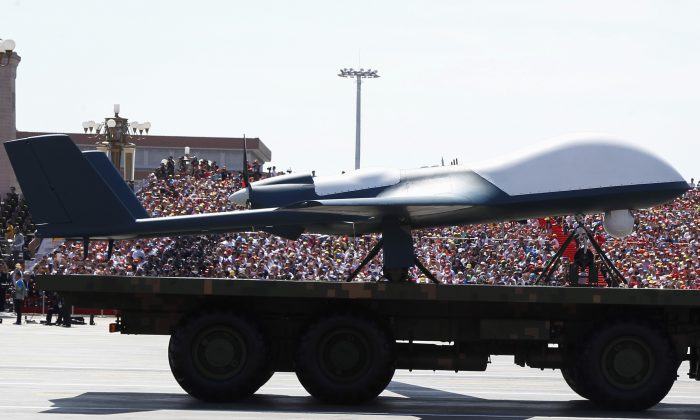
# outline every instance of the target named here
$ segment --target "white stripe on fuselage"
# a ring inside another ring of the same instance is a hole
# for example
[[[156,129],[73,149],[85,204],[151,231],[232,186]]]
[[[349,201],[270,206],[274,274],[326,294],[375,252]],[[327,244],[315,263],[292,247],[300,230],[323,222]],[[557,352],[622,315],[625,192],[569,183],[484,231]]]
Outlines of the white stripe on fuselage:
[[[322,196],[374,188],[387,187],[399,183],[400,179],[400,171],[396,169],[369,168],[352,171],[339,175],[326,176],[314,178],[314,187],[317,195]]]

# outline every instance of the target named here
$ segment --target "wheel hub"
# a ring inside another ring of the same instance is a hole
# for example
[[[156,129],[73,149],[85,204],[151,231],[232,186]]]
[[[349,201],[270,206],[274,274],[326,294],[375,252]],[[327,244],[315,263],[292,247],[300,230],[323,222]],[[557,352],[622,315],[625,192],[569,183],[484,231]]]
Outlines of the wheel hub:
[[[198,371],[203,375],[210,379],[219,380],[225,380],[237,375],[244,365],[247,356],[245,343],[240,334],[231,328],[224,326],[216,326],[203,331],[195,340],[193,348],[193,360]]]
[[[652,373],[654,368],[654,362],[651,351],[645,342],[633,337],[624,337],[616,340],[606,347],[602,357],[603,371],[607,380],[614,386],[623,389],[634,389],[644,385],[648,380]]]
[[[331,332],[321,341],[319,351],[321,367],[326,375],[338,382],[351,382],[362,376],[368,368],[369,364],[369,345],[367,341],[359,332],[353,330],[345,329]]]

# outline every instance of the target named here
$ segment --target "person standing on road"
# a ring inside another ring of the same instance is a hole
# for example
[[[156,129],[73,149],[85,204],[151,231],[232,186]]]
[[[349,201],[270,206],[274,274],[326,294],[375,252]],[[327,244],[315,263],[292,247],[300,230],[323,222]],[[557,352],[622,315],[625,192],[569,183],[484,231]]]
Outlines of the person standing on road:
[[[13,272],[14,294],[14,308],[17,316],[15,324],[20,325],[21,324],[22,310],[24,304],[24,300],[27,295],[27,287],[26,283],[23,278],[21,270],[18,269]]]
[[[50,298],[52,304],[47,312],[46,320],[44,325],[52,325],[52,319],[54,314],[58,315],[57,316],[56,325],[60,325],[64,324],[64,311],[63,307],[64,305],[63,298],[59,296],[56,292],[53,292]]]

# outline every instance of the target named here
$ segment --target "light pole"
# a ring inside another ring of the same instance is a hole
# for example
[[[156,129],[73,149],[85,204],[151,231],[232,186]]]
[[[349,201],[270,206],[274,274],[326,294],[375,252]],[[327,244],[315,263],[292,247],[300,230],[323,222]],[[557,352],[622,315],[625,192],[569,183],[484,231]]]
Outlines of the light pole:
[[[147,135],[151,127],[151,123],[147,122],[139,123],[135,121],[129,123],[128,119],[119,116],[120,108],[119,104],[114,104],[114,117],[106,117],[104,123],[97,123],[93,120],[83,122],[82,126],[85,133],[95,134],[93,138],[96,140],[96,149],[105,152],[118,171],[122,173],[124,180],[133,182],[135,175],[135,156],[136,146],[133,142],[143,138],[145,132]],[[122,152],[124,155],[124,165],[123,172],[121,169]]]
[[[12,57],[13,51],[16,45],[14,40],[10,39],[6,39],[4,40],[0,39],[0,67],[4,67],[9,65],[11,57]]]
[[[361,143],[360,139],[361,137],[360,133],[361,117],[361,90],[362,78],[376,78],[381,77],[377,74],[378,70],[366,69],[355,70],[351,68],[343,68],[338,75],[340,77],[352,77],[356,78],[357,89],[356,104],[356,134],[355,157],[355,169],[360,169],[360,157]]]

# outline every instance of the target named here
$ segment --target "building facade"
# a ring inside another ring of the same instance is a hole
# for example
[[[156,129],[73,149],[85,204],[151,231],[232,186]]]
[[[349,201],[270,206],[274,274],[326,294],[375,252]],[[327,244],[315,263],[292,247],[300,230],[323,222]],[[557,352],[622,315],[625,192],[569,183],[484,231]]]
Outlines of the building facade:
[[[137,180],[145,177],[160,165],[161,161],[171,156],[176,160],[180,157],[185,155],[185,147],[189,147],[190,151],[189,156],[214,161],[221,167],[231,170],[241,171],[243,163],[243,138],[178,136],[165,136],[149,135],[136,142],[135,169]],[[249,162],[257,161],[261,163],[269,162],[271,158],[271,150],[258,138],[247,138],[245,142],[247,151],[247,158]],[[79,133],[67,133],[81,150],[95,150],[97,140],[94,135]],[[22,138],[55,133],[17,131],[17,138]],[[122,168],[124,163],[122,158]]]

